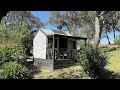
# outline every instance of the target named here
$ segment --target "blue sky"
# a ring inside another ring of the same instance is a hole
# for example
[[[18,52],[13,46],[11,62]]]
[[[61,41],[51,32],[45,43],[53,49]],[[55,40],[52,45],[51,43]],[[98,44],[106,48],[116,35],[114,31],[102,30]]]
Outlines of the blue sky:
[[[41,21],[46,22],[50,16],[49,11],[32,11],[32,14],[35,16],[39,17],[41,20]],[[58,29],[52,25],[48,25],[44,27],[47,29]]]
[[[46,22],[50,16],[49,11],[32,11],[32,14],[35,16],[39,17],[41,20],[41,21]],[[48,25],[44,27],[47,29],[58,29],[52,25]],[[109,34],[109,37],[112,44],[113,42],[113,33]],[[101,43],[108,43],[107,39],[106,38],[102,38],[104,39],[101,39]],[[116,34],[118,34],[117,32]]]

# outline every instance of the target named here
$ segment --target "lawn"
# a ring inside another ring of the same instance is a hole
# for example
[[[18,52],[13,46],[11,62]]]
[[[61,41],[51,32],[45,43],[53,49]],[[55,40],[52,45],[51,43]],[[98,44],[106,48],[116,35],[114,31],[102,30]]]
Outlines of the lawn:
[[[117,73],[119,72],[120,74],[120,49],[116,49],[118,50],[111,51],[109,55],[110,57],[108,61],[109,62],[107,66],[106,67],[108,70],[113,71]]]

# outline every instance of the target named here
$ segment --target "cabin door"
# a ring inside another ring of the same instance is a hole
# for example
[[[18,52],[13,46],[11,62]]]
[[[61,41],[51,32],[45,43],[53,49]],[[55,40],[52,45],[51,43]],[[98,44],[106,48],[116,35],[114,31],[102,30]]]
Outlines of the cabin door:
[[[68,39],[66,38],[60,38],[59,43],[59,48],[65,50],[67,50],[67,45]]]

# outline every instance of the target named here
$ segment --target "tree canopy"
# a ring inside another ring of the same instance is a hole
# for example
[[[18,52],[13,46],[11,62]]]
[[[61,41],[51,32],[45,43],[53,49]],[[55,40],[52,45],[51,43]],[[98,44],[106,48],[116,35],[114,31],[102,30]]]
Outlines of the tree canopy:
[[[94,47],[98,47],[99,43],[100,43],[101,35],[103,35],[104,34],[108,40],[109,41],[108,33],[110,32],[119,31],[119,26],[120,12],[118,11],[50,11],[50,17],[47,23],[50,24],[52,24],[59,28],[58,29],[62,30],[62,28],[66,28],[71,33],[73,33],[75,31],[81,31],[83,35],[90,39],[93,39],[94,37]]]

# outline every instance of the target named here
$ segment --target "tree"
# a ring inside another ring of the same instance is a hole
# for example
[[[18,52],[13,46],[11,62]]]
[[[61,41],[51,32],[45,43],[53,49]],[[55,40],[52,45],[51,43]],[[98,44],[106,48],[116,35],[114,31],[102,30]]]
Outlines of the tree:
[[[31,33],[28,29],[27,32],[21,39],[21,46],[22,46],[24,50],[26,55],[30,56],[30,50],[32,50],[33,45],[33,41],[34,35],[33,37],[32,31]]]
[[[33,32],[34,30],[38,30],[40,28],[38,27],[43,27],[44,25],[40,19],[33,16],[30,11],[11,11],[3,18],[2,19],[0,26],[0,36],[1,36],[0,40],[0,44],[6,46],[10,48],[14,48],[12,47],[17,48],[22,50],[27,54],[25,55],[29,55],[29,53],[32,48]]]
[[[108,33],[114,32],[113,33],[114,39],[115,41],[115,35],[116,37],[115,32],[118,31],[119,31],[120,26],[119,22],[120,18],[120,12],[118,11],[106,11],[105,15],[106,14],[105,16],[104,14],[104,24],[103,29],[104,29],[102,33],[104,36],[105,37],[107,38],[109,45],[110,43],[110,39],[109,41]]]
[[[44,26],[44,24],[39,18],[32,15],[31,11],[11,11],[9,12],[8,12],[4,19],[5,25],[9,27],[11,30],[19,29],[19,30],[23,28],[27,27],[29,30],[35,30],[33,29],[39,30],[37,29]],[[24,25],[25,27],[23,27]]]
[[[82,37],[86,37],[87,39],[87,44],[90,44],[91,42],[94,38],[94,33],[95,31],[90,25],[86,24],[80,28],[80,36]]]
[[[94,47],[97,48],[100,42],[101,36],[102,34],[106,34],[106,38],[108,39],[109,45],[110,43],[110,39],[109,41],[108,33],[111,32],[118,30],[119,26],[118,27],[119,16],[120,18],[119,12],[113,11],[60,11],[62,12],[59,11],[55,12],[51,12],[51,15],[48,22],[49,24],[53,24],[61,28],[67,28],[69,31],[71,33],[85,27],[85,25],[86,25],[92,28],[92,33],[94,33]],[[87,29],[87,32],[85,29],[84,34],[86,33],[87,37],[88,35],[89,29]]]
[[[64,27],[66,29],[71,33],[76,30],[79,26],[80,25],[79,22],[80,22],[79,19],[80,21],[79,17],[79,13],[76,11],[51,11],[50,13],[51,15],[47,23],[47,24],[51,24],[55,25],[58,29],[62,30]]]
[[[70,33],[74,33],[73,32],[78,30],[83,27],[84,29],[86,25],[92,28],[94,28],[95,27],[93,21],[94,23],[94,18],[93,18],[95,15],[93,11],[65,11],[61,12],[57,11],[58,12],[51,12],[50,11],[51,15],[49,19],[48,23],[51,24],[62,27],[63,29],[63,27],[69,30]],[[88,31],[89,31],[87,28],[84,33],[86,32],[86,36],[89,37]],[[90,29],[93,30],[92,32],[96,31],[94,29]]]

